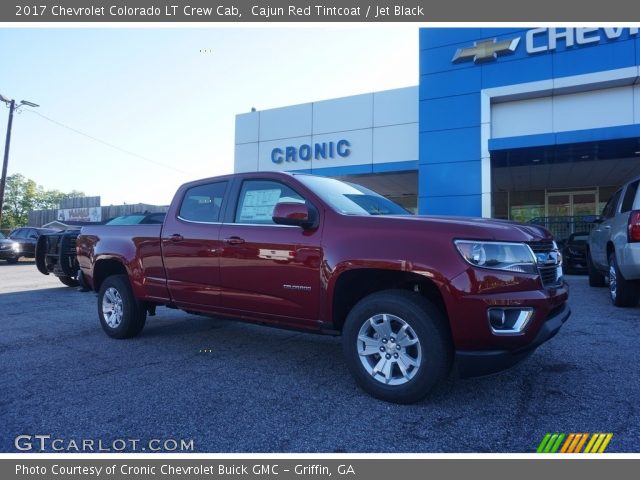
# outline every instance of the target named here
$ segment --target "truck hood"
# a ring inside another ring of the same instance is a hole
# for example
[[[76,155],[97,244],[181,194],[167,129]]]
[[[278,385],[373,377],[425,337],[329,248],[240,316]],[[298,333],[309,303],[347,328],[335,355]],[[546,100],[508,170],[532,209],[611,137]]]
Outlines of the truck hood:
[[[425,229],[443,235],[447,234],[452,238],[466,238],[470,239],[525,242],[548,241],[553,240],[551,233],[543,227],[531,224],[525,224],[503,220],[475,217],[434,216],[422,215],[408,215],[406,216],[375,216],[367,217],[378,221],[387,222],[395,228],[406,228],[412,230],[417,229],[421,230]]]

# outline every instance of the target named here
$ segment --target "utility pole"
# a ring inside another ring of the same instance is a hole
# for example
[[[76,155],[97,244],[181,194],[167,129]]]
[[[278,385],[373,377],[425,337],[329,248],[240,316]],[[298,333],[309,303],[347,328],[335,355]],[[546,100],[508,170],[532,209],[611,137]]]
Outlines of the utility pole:
[[[2,170],[2,175],[0,179],[0,226],[2,223],[2,213],[4,201],[4,195],[6,183],[11,135],[14,110],[24,105],[32,107],[38,107],[39,105],[28,101],[22,100],[16,107],[16,103],[14,99],[9,100],[0,94],[0,100],[6,103],[9,107],[9,116],[7,129],[5,146]]]

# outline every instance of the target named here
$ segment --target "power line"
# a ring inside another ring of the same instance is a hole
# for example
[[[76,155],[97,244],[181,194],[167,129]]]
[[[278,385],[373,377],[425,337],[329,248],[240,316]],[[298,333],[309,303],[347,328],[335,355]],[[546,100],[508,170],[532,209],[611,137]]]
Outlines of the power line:
[[[23,109],[26,111],[34,114],[52,123],[68,130],[97,142],[128,155],[132,156],[161,167],[176,171],[183,174],[190,175],[190,173],[185,171],[163,163],[138,154],[122,148],[101,139],[100,139],[48,117],[34,110],[28,109]]]

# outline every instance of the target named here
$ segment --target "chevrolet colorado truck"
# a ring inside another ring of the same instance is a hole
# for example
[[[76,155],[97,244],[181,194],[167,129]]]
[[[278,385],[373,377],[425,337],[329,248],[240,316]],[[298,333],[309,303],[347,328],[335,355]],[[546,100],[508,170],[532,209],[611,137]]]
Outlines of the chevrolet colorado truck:
[[[158,305],[206,315],[220,315],[261,324],[341,336],[347,365],[359,385],[371,395],[390,402],[411,403],[420,400],[454,368],[462,376],[483,375],[511,367],[557,333],[570,314],[567,285],[562,277],[561,256],[550,233],[541,227],[481,218],[415,216],[378,194],[358,185],[313,175],[265,172],[236,174],[187,183],[178,189],[162,225],[85,226],[77,240],[77,258],[86,285],[98,293],[98,315],[104,331],[114,339],[137,336]]]

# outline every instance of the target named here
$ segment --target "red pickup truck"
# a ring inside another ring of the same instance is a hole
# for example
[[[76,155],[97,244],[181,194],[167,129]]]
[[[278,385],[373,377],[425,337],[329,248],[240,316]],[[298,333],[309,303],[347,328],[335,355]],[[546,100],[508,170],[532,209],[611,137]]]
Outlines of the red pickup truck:
[[[414,216],[389,200],[359,185],[313,175],[266,172],[230,175],[191,182],[179,188],[162,225],[102,226],[84,227],[77,241],[78,259],[84,282],[98,293],[98,314],[104,331],[113,338],[128,338],[137,335],[158,306],[163,305],[197,314],[230,316],[245,321],[312,332],[341,335],[347,364],[358,383],[373,396],[392,402],[411,403],[422,398],[455,367],[462,377],[494,373],[517,363],[556,333],[569,316],[568,288],[562,276],[561,257],[551,235],[541,227],[481,218]]]

